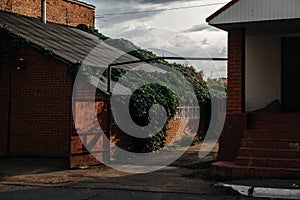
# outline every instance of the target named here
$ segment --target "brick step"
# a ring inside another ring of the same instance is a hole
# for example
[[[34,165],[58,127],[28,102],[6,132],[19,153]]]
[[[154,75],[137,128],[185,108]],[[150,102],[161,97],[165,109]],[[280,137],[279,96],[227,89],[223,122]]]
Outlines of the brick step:
[[[300,150],[277,149],[273,149],[255,148],[239,148],[238,153],[238,157],[253,157],[264,158],[262,157],[269,158],[276,158],[293,159],[300,159]]]
[[[248,121],[247,128],[247,129],[252,130],[293,130],[300,131],[300,122],[290,122],[282,123],[280,122],[276,123],[261,121]]]
[[[213,163],[211,168],[211,172],[216,175],[226,176],[231,177],[250,177],[259,178],[263,177],[272,178],[300,178],[300,168],[276,168],[260,167],[237,166],[234,162],[226,162],[218,161],[220,162]]]
[[[300,113],[256,113],[252,112],[254,113],[248,113],[247,118],[251,121],[255,121],[274,122],[286,123],[287,122],[300,122]]]
[[[282,140],[274,139],[259,139],[247,138],[243,138],[241,142],[241,147],[250,148],[256,148],[275,149],[287,149],[296,150],[300,150],[300,140],[296,140],[286,139],[288,140],[280,139]]]
[[[271,139],[276,140],[285,139],[296,140],[300,140],[300,131],[290,130],[245,130],[244,133],[244,138],[264,139]]]
[[[280,168],[300,168],[300,159],[294,159],[276,158],[269,158],[251,157],[238,157],[240,156],[236,157],[236,165],[251,167],[252,166],[257,167],[261,167]]]

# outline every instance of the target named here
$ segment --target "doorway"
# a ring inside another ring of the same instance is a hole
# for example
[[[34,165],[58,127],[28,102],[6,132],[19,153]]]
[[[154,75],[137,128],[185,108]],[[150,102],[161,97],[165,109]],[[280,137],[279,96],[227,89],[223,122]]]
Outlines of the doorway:
[[[282,75],[281,97],[283,110],[285,112],[300,112],[300,56],[300,37],[291,37],[289,38],[282,38]]]

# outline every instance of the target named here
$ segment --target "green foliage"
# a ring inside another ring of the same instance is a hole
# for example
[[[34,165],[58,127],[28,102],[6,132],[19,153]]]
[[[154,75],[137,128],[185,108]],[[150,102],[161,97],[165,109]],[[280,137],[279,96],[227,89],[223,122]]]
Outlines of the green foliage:
[[[11,34],[11,33],[8,26],[1,26],[0,29],[0,52],[1,60],[8,64],[10,64],[12,63],[14,59],[15,50],[18,44],[27,46],[32,45],[32,43],[18,35],[15,35]],[[51,55],[53,54],[53,50],[49,48],[45,47],[42,48],[42,49],[45,55]]]
[[[209,86],[210,94],[211,97],[224,98],[228,97],[227,96],[227,85],[221,82],[216,80],[217,79],[209,79],[207,82]]]
[[[117,82],[118,82],[118,81],[126,72],[127,71],[121,68],[112,68],[111,71],[111,80]],[[103,74],[104,77],[107,78],[108,78],[108,69],[105,69],[104,73]]]
[[[71,66],[67,69],[68,74],[74,78],[76,77],[78,72],[80,69],[82,65],[82,62],[81,61],[77,61],[76,63]]]
[[[199,103],[203,103],[205,102],[210,98],[209,91],[206,84],[202,79],[202,73],[200,72],[196,72],[195,68],[191,66],[187,66],[180,64],[174,63],[170,63],[164,60],[157,60],[150,62],[152,63],[166,65],[164,66],[170,67],[174,69],[180,73],[192,86],[197,97]],[[146,60],[155,58],[159,57],[152,52],[138,47],[131,42],[125,39],[112,39],[105,42],[108,43],[108,44],[129,54],[141,60]],[[176,76],[172,75],[171,76],[173,81]],[[180,80],[177,81],[181,82]]]
[[[142,49],[131,42],[123,38],[119,38],[121,39],[110,39],[106,41],[105,42],[109,45],[115,48],[123,51],[141,60],[144,60],[156,58],[158,57],[150,51],[143,49]],[[151,61],[153,62],[163,64],[167,64],[169,63],[163,60],[157,60],[155,61]]]
[[[135,91],[131,97],[130,104],[130,109],[131,115],[133,119],[138,125],[142,126],[146,126],[150,121],[149,114],[149,110],[154,104],[158,104],[164,107],[167,113],[168,119],[169,121],[176,113],[176,109],[178,105],[177,99],[175,97],[172,91],[169,89],[159,84],[146,84]]]
[[[118,82],[119,78],[121,78],[126,72],[126,70],[119,68],[112,68],[111,79],[116,82]]]
[[[53,49],[45,47],[43,49],[45,55],[53,55]]]
[[[130,112],[133,119],[139,125],[144,126],[149,123],[149,108],[154,104],[161,104],[165,109],[168,116],[168,121],[162,130],[157,134],[146,139],[137,139],[137,150],[142,152],[157,151],[165,144],[167,125],[171,118],[175,115],[178,104],[178,99],[176,99],[172,91],[167,87],[174,85],[174,83],[182,83],[182,77],[178,77],[174,72],[168,72],[163,84],[159,84],[160,78],[159,73],[147,73],[143,71],[138,72],[139,76],[127,76],[121,77],[127,72],[121,66],[118,68],[112,68],[112,80],[117,82],[122,77],[122,84],[130,88],[134,88],[144,81],[146,76],[155,82],[156,79],[158,84],[146,84],[135,91],[130,100]],[[205,103],[210,97],[209,92],[205,82],[202,79],[202,73],[197,71],[193,67],[175,63],[170,63],[164,60],[159,59],[148,63],[158,64],[162,67],[170,67],[180,73],[191,85],[194,91],[190,91],[184,85],[181,87],[176,89],[184,95],[177,94],[177,95],[189,97],[196,93],[196,95],[198,102],[191,102],[191,98],[184,99],[185,103],[189,105],[197,103]],[[152,52],[141,48],[126,39],[111,39],[98,32],[98,31],[84,25],[79,25],[77,28],[97,36],[111,46],[131,55],[141,60],[153,59],[158,57]],[[103,75],[107,77],[107,70]],[[191,92],[192,94],[186,94],[187,92]]]
[[[110,38],[106,36],[101,33],[98,32],[98,30],[92,27],[90,27],[84,24],[80,24],[75,28],[77,28],[81,30],[92,34],[98,37],[102,40],[106,40]]]
[[[136,139],[137,149],[138,152],[148,152],[157,151],[161,149],[164,145],[166,137],[166,128],[169,121],[173,118],[176,113],[176,109],[178,105],[177,100],[171,90],[159,84],[146,84],[135,91],[131,97],[129,106],[130,108],[130,113],[133,120],[140,126],[145,126],[150,123],[160,123],[154,120],[149,118],[149,110],[153,105],[158,104],[164,107],[166,111],[167,115],[167,121],[162,130],[154,136],[149,134],[149,138],[144,139]]]

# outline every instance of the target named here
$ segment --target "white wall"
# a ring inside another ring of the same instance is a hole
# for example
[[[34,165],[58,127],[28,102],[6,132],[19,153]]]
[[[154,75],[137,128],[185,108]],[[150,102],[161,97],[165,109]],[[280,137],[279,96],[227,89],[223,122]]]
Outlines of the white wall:
[[[284,37],[300,37],[300,33],[294,33],[258,34],[250,33],[246,31],[245,46],[245,66],[246,70],[245,74],[245,101],[246,111],[252,111],[256,109],[263,108],[274,100],[281,100],[281,39]]]
[[[246,51],[245,66],[246,70],[245,95],[246,111],[252,111],[256,109],[264,107],[272,101],[281,98],[281,35],[247,35],[245,40]]]

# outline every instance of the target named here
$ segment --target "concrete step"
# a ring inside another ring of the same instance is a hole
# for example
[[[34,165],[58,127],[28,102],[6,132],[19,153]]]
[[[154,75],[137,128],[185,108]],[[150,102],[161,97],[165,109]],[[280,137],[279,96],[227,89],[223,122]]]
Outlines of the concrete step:
[[[241,147],[250,148],[256,148],[275,149],[285,149],[296,150],[300,150],[300,140],[282,139],[281,140],[277,139],[259,139],[247,138],[243,138],[241,142]]]
[[[251,177],[300,177],[300,113],[249,113],[247,116],[248,123],[242,139],[240,148],[238,149],[237,156],[234,162],[224,162],[220,161],[213,164],[212,167],[213,172],[220,175],[240,177],[246,176]]]
[[[279,149],[275,149],[257,148],[248,148],[240,147],[238,151],[238,156],[241,157],[246,157],[269,158],[275,158],[294,159],[300,159],[300,150]]]
[[[247,129],[252,130],[291,130],[300,131],[300,122],[284,122],[286,123],[278,122],[274,123],[270,122],[260,121],[248,121],[247,128]]]
[[[300,178],[300,168],[273,168],[265,167],[243,166],[239,166],[237,165],[233,162],[224,162],[220,161],[212,164],[211,172],[216,175],[218,175],[230,177],[252,177],[256,178],[260,177],[277,178]]]
[[[300,168],[300,159],[294,159],[278,158],[260,157],[247,157],[237,156],[235,161],[236,165],[245,166],[249,167],[250,166],[259,167],[278,168]]]
[[[252,112],[247,115],[248,120],[253,121],[259,121],[270,122],[274,123],[275,122],[283,123],[296,122],[300,122],[300,113],[258,113]]]
[[[300,140],[300,131],[290,130],[245,130],[244,133],[244,138],[264,139],[271,139],[276,140],[285,139],[293,141],[294,140]]]

